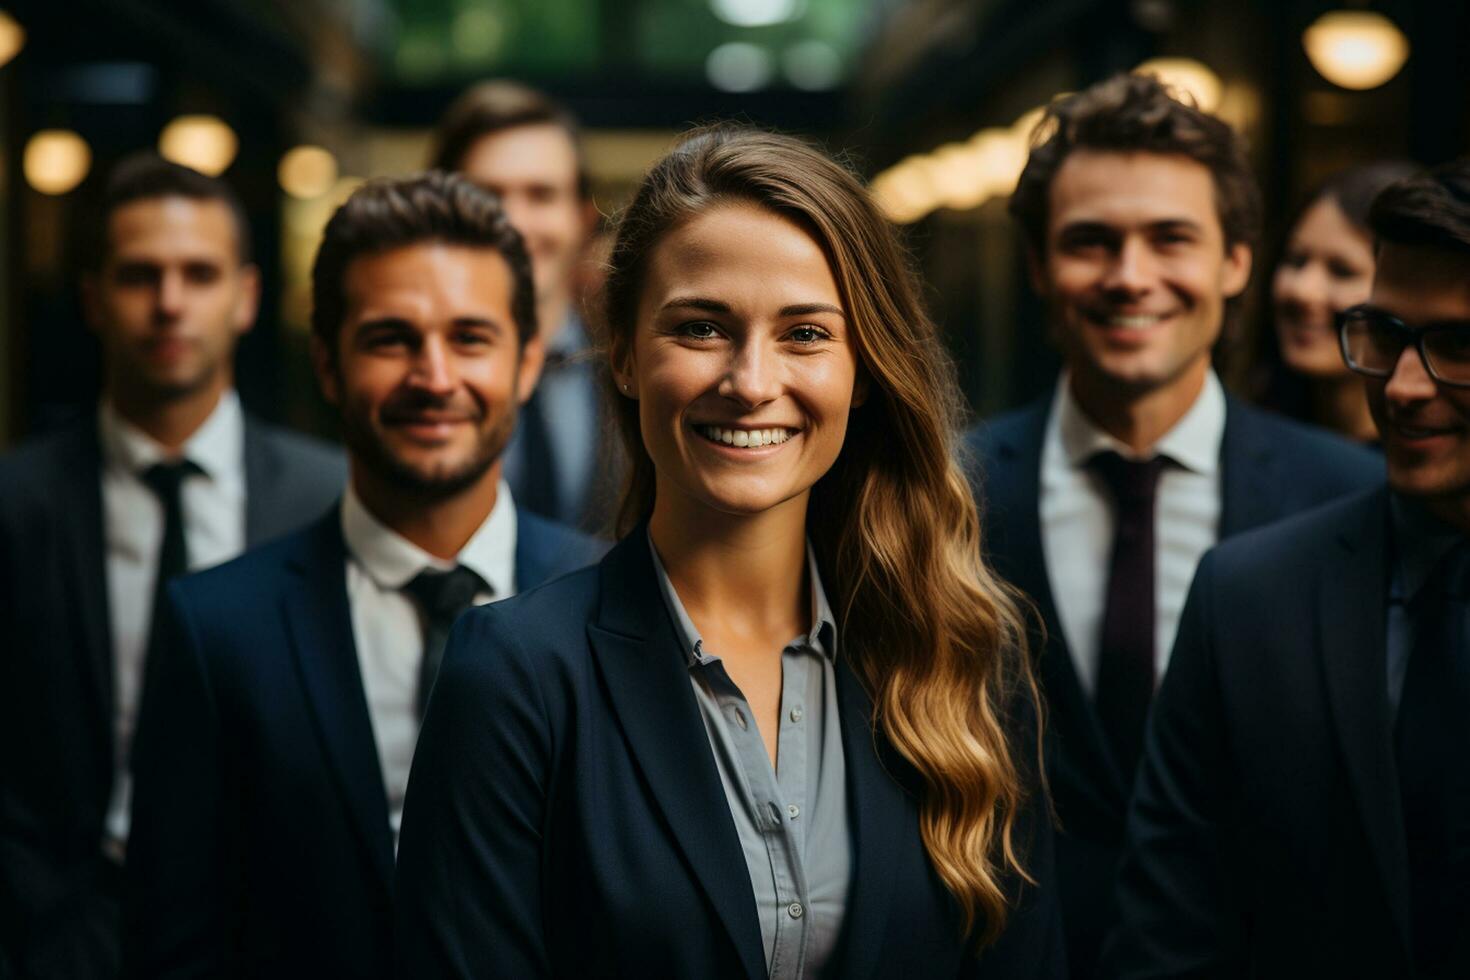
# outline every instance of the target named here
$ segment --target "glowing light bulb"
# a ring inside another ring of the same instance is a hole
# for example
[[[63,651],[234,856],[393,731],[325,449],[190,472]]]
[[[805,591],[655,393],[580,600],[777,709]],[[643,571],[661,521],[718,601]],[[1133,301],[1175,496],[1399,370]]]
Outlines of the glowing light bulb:
[[[184,115],[176,118],[165,127],[160,136],[158,147],[160,154],[167,159],[211,176],[218,176],[232,164],[238,150],[238,137],[225,122],[211,115]]]
[[[1334,11],[1323,15],[1307,28],[1303,35],[1304,48],[1314,68],[1328,81],[1343,88],[1354,90],[1372,89],[1386,83],[1398,73],[1410,54],[1410,45],[1402,31],[1388,18],[1370,11]]]
[[[4,11],[0,11],[0,67],[14,58],[24,47],[26,36],[24,29],[11,15]]]
[[[23,152],[22,169],[28,183],[39,192],[50,195],[60,195],[69,192],[84,180],[90,169],[92,156],[89,146],[81,136],[70,130],[44,130],[35,133],[27,143]]]
[[[1167,86],[1188,94],[1202,111],[1213,113],[1220,104],[1223,86],[1219,76],[1204,64],[1193,59],[1168,57],[1151,59],[1134,68],[1134,73],[1154,75]]]
[[[339,170],[337,162],[331,152],[319,146],[303,145],[294,148],[283,155],[278,166],[278,180],[283,190],[292,197],[307,200],[319,197],[332,189],[338,178]]]

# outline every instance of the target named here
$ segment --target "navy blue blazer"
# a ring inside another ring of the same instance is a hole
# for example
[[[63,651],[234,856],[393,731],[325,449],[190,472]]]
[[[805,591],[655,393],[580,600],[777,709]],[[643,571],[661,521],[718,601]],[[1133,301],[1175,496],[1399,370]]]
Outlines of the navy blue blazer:
[[[139,976],[381,977],[391,969],[391,881],[394,856],[385,790],[353,638],[345,571],[346,552],[337,509],[298,534],[173,584],[166,640],[146,690],[133,754],[134,802],[127,868],[124,957],[128,973]],[[516,585],[529,587],[598,559],[606,545],[524,512],[517,512]]]
[[[9,957],[21,976],[73,978],[116,972],[116,933],[86,927],[109,870],[101,855],[105,816],[112,792],[115,753],[114,680],[100,475],[101,453],[95,414],[82,422],[28,442],[0,459],[0,740],[0,963]],[[244,432],[246,544],[252,547],[297,529],[329,508],[346,478],[346,463],[338,448],[264,424],[247,415]],[[108,898],[99,914],[115,917]]]
[[[1088,976],[1115,913],[1112,891],[1133,777],[1114,758],[1091,699],[1080,682],[1062,630],[1045,563],[1038,503],[1042,445],[1052,398],[1050,392],[1043,401],[974,428],[966,438],[977,472],[977,493],[983,522],[982,545],[996,572],[1034,600],[1045,634],[1035,633],[1032,644],[1040,651],[1038,671],[1048,704],[1047,768],[1060,826],[1057,837],[1057,873],[1072,968],[1078,976]],[[1219,538],[1223,539],[1383,481],[1383,460],[1371,451],[1321,430],[1266,413],[1227,395],[1226,421],[1221,447],[1222,510]]]
[[[1128,822],[1128,846],[1119,874],[1120,927],[1109,942],[1100,974],[1106,977],[1410,977],[1409,869],[1387,694],[1387,616],[1390,520],[1387,491],[1380,487],[1222,544],[1205,556],[1190,591],[1168,673],[1157,695]]]
[[[659,592],[646,538],[640,530],[616,546],[600,565],[498,605],[470,611],[456,626],[421,734],[405,805],[397,867],[400,977],[593,977],[764,978],[766,965],[750,878],[672,622]],[[1039,790],[1020,821],[1039,888],[1014,888],[1020,902],[1000,943],[977,959],[964,943],[958,908],[934,871],[920,840],[914,771],[871,726],[871,703],[840,655],[837,676],[854,850],[847,915],[828,976],[865,980],[898,977],[1060,977],[1064,974],[1058,913],[1051,889],[1051,832]]]

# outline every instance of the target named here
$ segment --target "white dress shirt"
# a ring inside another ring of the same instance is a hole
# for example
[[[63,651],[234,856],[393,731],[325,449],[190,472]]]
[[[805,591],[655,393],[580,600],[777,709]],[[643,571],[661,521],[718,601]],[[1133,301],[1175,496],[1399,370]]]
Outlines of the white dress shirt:
[[[1042,446],[1039,509],[1044,557],[1062,631],[1082,685],[1090,695],[1095,689],[1109,570],[1116,520],[1115,504],[1102,478],[1088,464],[1089,459],[1107,449],[1133,459],[1164,455],[1174,464],[1163,469],[1158,486],[1155,515],[1155,678],[1163,677],[1191,579],[1203,554],[1217,542],[1222,504],[1220,453],[1226,417],[1225,393],[1212,371],[1190,410],[1142,457],[1099,428],[1083,411],[1071,393],[1069,374],[1059,380]]]
[[[162,502],[140,476],[152,465],[182,457],[197,465],[202,472],[184,477],[180,494],[190,571],[205,568],[236,557],[245,545],[245,509],[244,418],[237,394],[228,390],[205,421],[185,443],[181,454],[173,454],[119,415],[105,398],[99,408],[99,435],[102,455],[101,480],[106,573],[114,670],[115,775],[107,819],[107,851],[120,857],[129,829],[130,780],[127,765],[143,679],[158,562],[165,520]]]
[[[419,728],[418,689],[424,646],[424,626],[418,605],[402,589],[424,569],[450,570],[457,562],[439,559],[424,551],[373,517],[349,484],[341,508],[341,525],[348,553],[346,577],[354,640],[388,802],[390,824],[396,845],[408,775]],[[478,574],[492,590],[475,595],[476,605],[513,595],[517,522],[511,491],[502,479],[492,511],[459,553],[456,561]]]

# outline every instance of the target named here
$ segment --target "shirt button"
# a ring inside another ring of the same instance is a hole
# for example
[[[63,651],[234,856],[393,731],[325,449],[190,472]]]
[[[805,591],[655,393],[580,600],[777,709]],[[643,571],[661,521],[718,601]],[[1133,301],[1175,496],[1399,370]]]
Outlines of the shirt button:
[[[800,807],[794,803],[787,806],[787,811],[792,820],[800,816]]]
[[[793,902],[788,907],[787,911],[791,918],[798,919],[802,917],[804,913],[804,907],[799,903]]]
[[[790,719],[793,723],[800,722],[803,716],[803,709],[799,706],[792,708],[789,714]]]

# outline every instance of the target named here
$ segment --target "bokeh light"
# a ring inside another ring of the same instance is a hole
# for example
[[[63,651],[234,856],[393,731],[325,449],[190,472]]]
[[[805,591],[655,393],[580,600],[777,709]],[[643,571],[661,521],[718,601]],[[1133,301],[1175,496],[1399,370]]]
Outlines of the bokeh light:
[[[48,195],[60,195],[69,192],[83,181],[90,169],[92,158],[90,147],[80,135],[70,130],[53,129],[36,132],[27,143],[23,152],[22,169],[27,181],[35,190]]]
[[[160,154],[167,159],[211,176],[216,176],[224,172],[235,159],[239,144],[237,134],[222,120],[212,115],[184,115],[176,118],[165,127],[160,135],[158,147]]]
[[[1354,90],[1372,89],[1385,83],[1395,76],[1406,62],[1410,52],[1409,42],[1401,30],[1387,18],[1371,11],[1334,11],[1323,15],[1307,28],[1303,36],[1303,46],[1314,68],[1328,81],[1343,88]]]
[[[26,36],[24,28],[7,12],[0,10],[0,67],[12,60],[24,47]]]
[[[302,145],[294,148],[283,155],[278,166],[278,180],[283,190],[292,197],[304,200],[309,200],[325,194],[333,188],[339,175],[338,163],[332,153],[323,147],[312,145]]]

